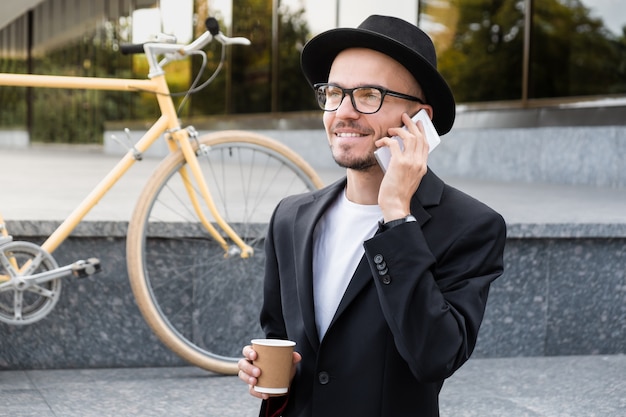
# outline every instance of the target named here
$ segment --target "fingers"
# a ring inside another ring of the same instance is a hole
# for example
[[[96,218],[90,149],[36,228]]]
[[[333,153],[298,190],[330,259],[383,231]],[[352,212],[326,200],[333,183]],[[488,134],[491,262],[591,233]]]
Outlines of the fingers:
[[[416,155],[414,154],[428,155],[428,142],[426,139],[426,131],[421,121],[414,122],[405,112],[402,116],[403,127],[395,127],[388,130],[389,137],[383,137],[374,142],[377,147],[385,146],[389,147],[392,155],[403,154],[407,154],[406,156]],[[395,139],[400,138],[402,145]]]
[[[238,364],[239,372],[239,378],[248,384],[252,385],[256,384],[256,380],[260,374],[260,369],[254,366],[252,362],[257,358],[257,353],[253,350],[251,346],[245,346],[242,351],[244,358],[239,360]]]
[[[257,359],[257,353],[253,350],[251,345],[247,345],[242,349],[242,353],[245,358],[250,361],[253,361]]]
[[[239,372],[238,373],[239,378],[244,382],[248,384],[252,384],[252,385],[256,384],[258,376],[260,375],[260,370],[256,367],[253,366],[250,362],[245,359],[241,359],[238,363]]]
[[[405,125],[403,128],[391,128],[387,131],[389,135],[397,135],[402,142],[402,145],[396,140],[390,137],[384,137],[376,141],[376,146],[388,146],[392,157],[389,165],[394,165],[399,166],[402,171],[407,171],[425,172],[428,158],[428,144],[424,127],[421,121],[414,123],[406,113],[402,113],[402,120]],[[406,177],[406,172],[401,175]]]
[[[409,151],[420,153],[424,152],[428,153],[428,143],[426,139],[426,133],[423,125],[421,121],[414,122],[405,112],[402,116],[402,120],[406,129],[398,133],[402,137],[405,142],[405,147],[409,149]]]
[[[239,370],[238,375],[239,379],[248,385],[250,395],[260,399],[265,399],[269,398],[269,394],[260,393],[254,390],[254,386],[256,385],[261,372],[259,368],[254,366],[252,362],[257,358],[257,353],[253,350],[251,346],[245,346],[242,351],[244,357],[238,361],[238,366]]]
[[[428,149],[424,128],[419,121],[416,125],[405,112],[402,116],[402,122],[406,124],[406,129],[400,128],[389,128],[389,135],[396,134],[402,138],[404,147],[402,152],[399,145],[390,143],[391,159],[379,189],[378,202],[383,212],[384,218],[389,220],[402,217],[410,212],[410,201],[421,180],[427,171]],[[389,138],[382,138],[382,142],[396,142]]]
[[[293,363],[291,373],[291,379],[293,379],[296,373],[297,368],[297,364],[302,360],[302,355],[297,352],[294,351],[293,354]]]

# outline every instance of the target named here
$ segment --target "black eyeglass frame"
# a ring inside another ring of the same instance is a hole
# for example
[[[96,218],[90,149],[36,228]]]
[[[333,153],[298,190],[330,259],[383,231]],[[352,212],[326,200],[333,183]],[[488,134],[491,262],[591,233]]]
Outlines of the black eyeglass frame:
[[[317,83],[313,85],[319,107],[324,111],[330,112],[335,111],[340,107],[347,94],[350,97],[351,103],[354,109],[361,114],[373,114],[379,111],[383,104],[385,96],[389,95],[390,96],[402,99],[418,102],[422,104],[426,104],[422,99],[413,96],[376,86],[370,86],[366,85],[353,88],[344,88],[332,83]],[[358,109],[353,93],[356,90],[363,89],[368,88],[375,89],[381,92],[381,98],[379,107],[375,111],[369,112],[364,112]],[[329,86],[337,88],[342,91],[342,96],[336,108],[332,109],[327,109],[324,102],[323,104],[319,99],[320,95],[318,90],[322,87],[329,87]]]

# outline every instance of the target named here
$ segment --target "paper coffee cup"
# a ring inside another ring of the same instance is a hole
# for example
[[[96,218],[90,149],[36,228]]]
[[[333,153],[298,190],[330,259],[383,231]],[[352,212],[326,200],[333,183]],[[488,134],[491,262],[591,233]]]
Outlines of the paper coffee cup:
[[[251,344],[257,355],[257,359],[252,363],[262,371],[254,388],[255,391],[272,395],[283,395],[287,393],[289,388],[295,342],[287,340],[275,339],[253,339]]]

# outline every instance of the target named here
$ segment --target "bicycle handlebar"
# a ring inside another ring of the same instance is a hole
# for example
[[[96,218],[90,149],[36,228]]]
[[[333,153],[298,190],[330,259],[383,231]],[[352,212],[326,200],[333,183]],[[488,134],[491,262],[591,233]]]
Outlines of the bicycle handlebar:
[[[144,45],[143,43],[141,44],[121,44],[120,46],[120,50],[122,54],[126,55],[133,54],[137,54],[144,53]]]
[[[161,66],[168,62],[181,59],[197,51],[200,51],[214,39],[221,43],[223,46],[234,45],[250,45],[251,43],[247,38],[239,37],[228,37],[221,33],[219,28],[219,24],[215,18],[210,17],[204,22],[207,30],[195,40],[186,45],[171,43],[169,39],[158,41],[153,41],[140,44],[126,44],[120,45],[120,49],[123,54],[134,54],[145,53],[150,65],[150,76],[162,73]],[[160,65],[157,61],[157,55],[163,54],[167,57]]]

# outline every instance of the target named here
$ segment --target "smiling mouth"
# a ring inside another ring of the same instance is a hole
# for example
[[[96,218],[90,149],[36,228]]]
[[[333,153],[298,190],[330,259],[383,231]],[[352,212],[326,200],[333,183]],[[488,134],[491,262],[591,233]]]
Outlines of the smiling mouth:
[[[337,137],[350,138],[364,137],[368,135],[364,134],[356,133],[346,133],[336,132],[335,134]]]

